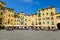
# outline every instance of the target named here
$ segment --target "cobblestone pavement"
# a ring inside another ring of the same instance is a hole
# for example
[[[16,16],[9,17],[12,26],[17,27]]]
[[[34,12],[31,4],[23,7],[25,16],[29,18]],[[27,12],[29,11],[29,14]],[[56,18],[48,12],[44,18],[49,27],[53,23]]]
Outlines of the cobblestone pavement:
[[[16,30],[12,31],[0,30],[0,40],[60,40],[60,31],[53,31],[55,32],[51,31],[40,31],[28,30]]]

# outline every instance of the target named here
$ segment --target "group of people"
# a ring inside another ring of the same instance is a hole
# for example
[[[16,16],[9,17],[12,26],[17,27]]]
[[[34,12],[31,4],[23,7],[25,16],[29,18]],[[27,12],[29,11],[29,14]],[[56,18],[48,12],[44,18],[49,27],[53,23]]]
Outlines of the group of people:
[[[47,28],[36,28],[30,27],[32,28],[25,28],[27,27],[23,28],[12,28],[10,27],[5,30],[35,30],[40,31],[38,30],[49,31],[57,31],[59,29],[54,28],[50,29],[50,28],[45,29]]]

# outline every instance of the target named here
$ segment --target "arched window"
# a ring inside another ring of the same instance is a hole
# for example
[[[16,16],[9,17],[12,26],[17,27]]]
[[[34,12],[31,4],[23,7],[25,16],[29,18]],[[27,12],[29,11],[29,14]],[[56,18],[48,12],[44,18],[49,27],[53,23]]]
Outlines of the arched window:
[[[55,15],[53,14],[55,13],[51,12],[51,16]]]

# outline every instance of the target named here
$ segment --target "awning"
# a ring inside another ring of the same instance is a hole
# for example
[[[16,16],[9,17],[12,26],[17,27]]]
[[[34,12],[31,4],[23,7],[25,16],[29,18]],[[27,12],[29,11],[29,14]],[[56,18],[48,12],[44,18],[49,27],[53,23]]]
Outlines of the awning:
[[[60,20],[57,20],[57,22],[60,22]]]
[[[4,25],[7,26],[13,26],[11,25]]]
[[[16,26],[21,26],[19,25],[13,25]]]

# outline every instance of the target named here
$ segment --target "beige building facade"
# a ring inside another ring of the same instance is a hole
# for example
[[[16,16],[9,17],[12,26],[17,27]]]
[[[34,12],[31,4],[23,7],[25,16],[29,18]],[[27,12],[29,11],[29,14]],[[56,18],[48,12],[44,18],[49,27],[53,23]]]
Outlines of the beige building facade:
[[[33,14],[27,15],[26,16],[24,12],[16,13],[15,14],[14,9],[10,8],[8,8],[6,7],[6,3],[5,3],[1,1],[0,2],[0,27],[4,27],[2,26],[7,27],[12,27],[19,28],[17,27],[22,28],[39,28],[37,29],[41,28],[44,29],[44,28],[48,29],[47,28],[51,29],[54,28],[58,29],[56,28],[60,29],[60,13],[56,13],[56,8],[54,6],[46,8],[40,9],[37,11],[38,12]]]

